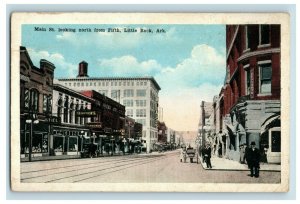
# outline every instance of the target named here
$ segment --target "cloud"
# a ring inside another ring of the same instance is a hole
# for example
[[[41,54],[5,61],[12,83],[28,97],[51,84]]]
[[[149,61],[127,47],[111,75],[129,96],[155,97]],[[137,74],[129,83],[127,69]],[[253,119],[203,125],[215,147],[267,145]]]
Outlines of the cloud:
[[[101,73],[108,73],[109,75],[118,76],[148,76],[153,75],[163,69],[161,65],[155,60],[149,59],[151,60],[143,61],[139,62],[135,57],[130,55],[126,55],[121,57],[108,59],[99,59],[98,62],[99,68],[98,68]]]
[[[222,83],[225,75],[226,66],[225,61],[225,56],[219,53],[212,47],[205,44],[194,46],[191,52],[189,57],[185,59],[173,68],[166,68],[161,71],[156,77],[158,81],[162,86],[167,88],[186,87],[194,87],[204,83],[218,84]]]
[[[64,70],[61,72],[59,72],[64,74],[63,77],[74,77],[76,76],[77,69],[77,65],[70,63],[66,62],[66,61],[63,55],[59,53],[50,53],[47,51],[42,51],[44,50],[38,51],[34,50],[36,49],[31,48],[27,48],[29,55],[35,66],[39,67],[39,63],[41,59],[45,59],[54,64],[56,68],[57,69]],[[55,77],[62,77],[56,74],[55,73]]]
[[[183,60],[174,67],[164,67],[155,60],[139,61],[134,56],[128,55],[116,58],[106,59],[99,59],[99,66],[100,72],[118,76],[141,76],[149,75],[154,76],[156,80],[162,89],[159,95],[160,99],[159,100],[160,105],[164,110],[164,120],[168,126],[176,130],[197,130],[197,125],[199,121],[200,107],[200,101],[212,101],[215,94],[218,95],[224,80],[226,67],[225,62],[225,56],[212,47],[205,44],[193,46],[189,57]]]

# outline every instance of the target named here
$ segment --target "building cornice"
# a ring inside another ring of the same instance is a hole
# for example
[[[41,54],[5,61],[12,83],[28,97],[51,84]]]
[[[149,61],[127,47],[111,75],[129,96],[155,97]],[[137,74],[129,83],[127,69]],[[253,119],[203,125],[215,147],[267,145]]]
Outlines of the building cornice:
[[[149,80],[155,85],[158,90],[161,90],[160,86],[158,84],[154,78],[155,77],[78,77],[76,78],[58,78],[59,81],[83,81],[100,80]]]
[[[276,53],[280,53],[280,48],[272,48],[270,49],[262,50],[250,52],[247,52],[240,56],[237,60],[237,62],[243,61],[243,60],[248,58],[250,57],[263,55]]]

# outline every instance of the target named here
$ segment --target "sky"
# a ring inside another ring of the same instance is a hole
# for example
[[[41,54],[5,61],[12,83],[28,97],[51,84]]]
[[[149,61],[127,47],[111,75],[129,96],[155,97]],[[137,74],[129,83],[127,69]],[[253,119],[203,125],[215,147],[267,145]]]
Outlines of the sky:
[[[163,108],[163,120],[169,128],[180,131],[188,130],[193,131],[197,130],[200,114],[200,101],[212,101],[214,95],[218,95],[224,82],[226,67],[226,40],[225,25],[180,25],[174,24],[170,25],[97,25],[91,24],[75,25],[51,25],[22,25],[22,46],[26,47],[34,64],[38,67],[40,59],[45,59],[51,62],[56,66],[55,73],[55,78],[67,78],[76,77],[78,72],[78,63],[83,60],[88,62],[88,76],[93,77],[130,77],[153,76],[160,86],[159,99],[159,106]],[[125,32],[125,29],[135,29],[137,32]],[[117,30],[121,32],[108,32],[109,28]],[[141,29],[149,31],[153,32],[141,32]]]

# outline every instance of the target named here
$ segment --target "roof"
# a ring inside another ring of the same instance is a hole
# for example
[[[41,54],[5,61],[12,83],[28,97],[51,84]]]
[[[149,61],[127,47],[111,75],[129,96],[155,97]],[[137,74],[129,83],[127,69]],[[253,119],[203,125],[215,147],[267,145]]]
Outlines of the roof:
[[[76,78],[58,78],[59,81],[82,81],[97,80],[101,81],[102,80],[150,80],[155,86],[158,90],[161,90],[160,86],[158,84],[154,78],[155,77],[78,77]]]

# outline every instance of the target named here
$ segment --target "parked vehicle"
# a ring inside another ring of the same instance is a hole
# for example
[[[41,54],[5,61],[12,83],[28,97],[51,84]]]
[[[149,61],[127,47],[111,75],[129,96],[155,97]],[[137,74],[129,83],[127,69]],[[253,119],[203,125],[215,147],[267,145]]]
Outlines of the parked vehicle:
[[[83,143],[83,148],[81,152],[81,158],[89,158],[98,157],[99,155],[98,144],[96,143],[85,143],[84,145]]]

